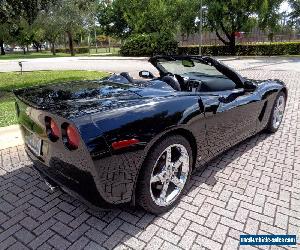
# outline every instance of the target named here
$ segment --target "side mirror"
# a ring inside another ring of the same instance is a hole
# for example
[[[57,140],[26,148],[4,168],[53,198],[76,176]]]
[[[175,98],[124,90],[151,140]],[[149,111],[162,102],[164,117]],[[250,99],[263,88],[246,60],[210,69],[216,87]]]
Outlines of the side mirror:
[[[153,79],[154,77],[154,75],[150,72],[146,70],[143,70],[139,72],[139,76],[142,78],[149,79]]]
[[[253,82],[246,80],[244,83],[244,87],[245,91],[254,91],[256,88],[257,87]]]

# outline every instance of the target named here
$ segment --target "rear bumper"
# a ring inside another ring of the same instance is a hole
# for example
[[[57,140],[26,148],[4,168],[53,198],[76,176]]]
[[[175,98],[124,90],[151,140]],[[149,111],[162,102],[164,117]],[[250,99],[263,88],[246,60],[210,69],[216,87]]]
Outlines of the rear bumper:
[[[95,208],[109,209],[117,206],[107,202],[102,198],[97,189],[95,183],[91,174],[87,172],[79,170],[76,167],[57,159],[53,160],[50,166],[45,165],[42,161],[35,156],[27,146],[25,146],[26,152],[30,159],[32,160],[34,167],[39,173],[44,180],[48,182],[53,186],[57,186],[70,195],[77,199],[81,201],[90,207]],[[72,172],[71,177],[68,173]],[[72,178],[76,175],[76,179]]]
[[[38,165],[33,165],[34,168],[40,175],[44,180],[47,185],[52,189],[53,188],[58,188],[61,190],[85,204],[89,207],[96,210],[100,209],[105,211],[109,209],[108,208],[104,208],[97,206],[96,206],[77,193],[60,183],[56,183],[55,180],[51,179],[51,176],[45,174],[47,173],[44,172],[40,170],[42,169],[36,166]]]

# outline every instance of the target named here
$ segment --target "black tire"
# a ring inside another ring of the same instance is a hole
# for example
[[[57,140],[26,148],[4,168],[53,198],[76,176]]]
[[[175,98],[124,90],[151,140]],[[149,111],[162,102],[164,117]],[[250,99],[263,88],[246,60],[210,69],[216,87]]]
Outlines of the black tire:
[[[149,154],[144,163],[141,170],[137,187],[137,203],[143,208],[147,211],[154,214],[160,214],[166,212],[176,205],[179,201],[186,188],[188,182],[190,178],[191,173],[193,164],[193,159],[192,150],[190,144],[183,136],[178,135],[174,135],[164,139],[156,144],[149,153]],[[151,186],[150,182],[153,170],[156,163],[166,149],[173,144],[179,144],[183,146],[186,150],[188,155],[189,163],[189,168],[186,180],[184,186],[181,191],[176,198],[172,203],[165,206],[161,206],[156,204],[152,198],[150,190]]]
[[[279,98],[283,97],[284,99],[284,109],[285,111],[286,101],[286,96],[284,92],[282,91],[280,91],[277,96],[274,102],[269,119],[268,123],[266,127],[266,132],[270,133],[274,133],[278,130],[280,125],[282,121],[282,120],[280,121],[279,126],[275,127],[273,122],[274,116],[274,111],[277,103],[279,99]]]

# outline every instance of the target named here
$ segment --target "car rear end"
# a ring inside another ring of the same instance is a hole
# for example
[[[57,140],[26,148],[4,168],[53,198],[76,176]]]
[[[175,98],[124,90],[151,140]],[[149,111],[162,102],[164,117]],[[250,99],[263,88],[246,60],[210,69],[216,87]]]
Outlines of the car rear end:
[[[16,110],[18,119],[21,129],[25,144],[25,148],[28,155],[33,162],[35,169],[37,169],[50,187],[54,187],[59,186],[65,191],[94,205],[104,207],[108,205],[99,194],[95,181],[96,176],[93,162],[76,124],[73,120],[58,114],[63,114],[57,105],[57,113],[54,108],[46,108],[41,105],[38,106],[36,102],[30,102],[30,98],[25,99],[23,91],[14,91],[17,98],[16,103]]]

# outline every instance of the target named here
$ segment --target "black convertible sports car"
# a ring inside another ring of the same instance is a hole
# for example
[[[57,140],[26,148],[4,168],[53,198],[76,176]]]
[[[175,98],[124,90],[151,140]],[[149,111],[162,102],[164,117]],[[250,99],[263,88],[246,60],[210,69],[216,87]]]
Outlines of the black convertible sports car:
[[[82,81],[16,90],[16,108],[18,119],[22,129],[27,152],[37,169],[51,187],[59,186],[63,189],[97,206],[106,207],[123,204],[138,204],[151,213],[162,213],[174,206],[179,200],[194,169],[203,167],[209,160],[245,139],[263,130],[274,132],[278,130],[283,117],[287,95],[287,89],[284,83],[279,80],[254,80],[246,79],[220,62],[209,57],[191,56],[156,56],[148,60],[159,70],[159,77],[154,77],[150,71],[140,71],[141,80],[133,79],[129,74],[124,72],[118,75],[112,75],[104,79],[92,81]]]

